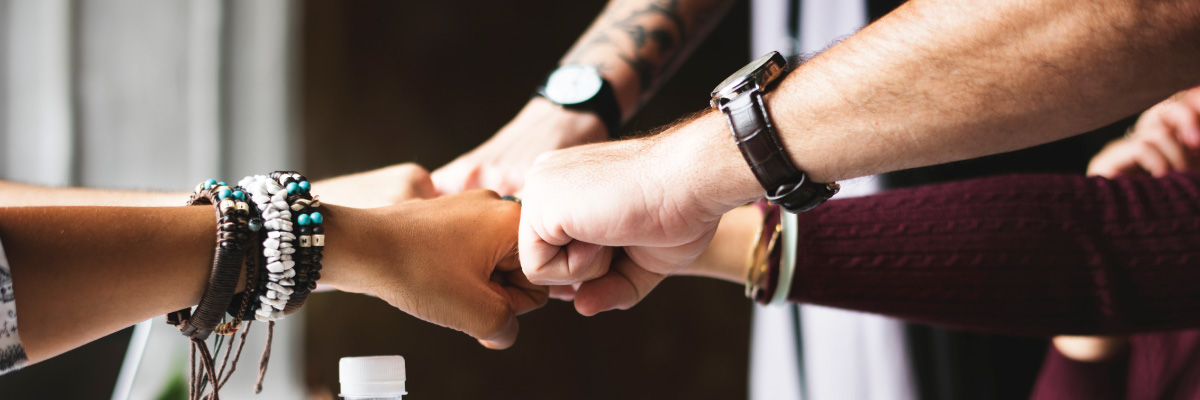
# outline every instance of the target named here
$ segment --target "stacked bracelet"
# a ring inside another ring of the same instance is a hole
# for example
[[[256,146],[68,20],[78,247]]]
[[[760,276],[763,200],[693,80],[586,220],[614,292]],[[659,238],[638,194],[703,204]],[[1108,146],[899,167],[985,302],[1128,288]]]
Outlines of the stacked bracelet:
[[[219,325],[236,291],[247,249],[254,249],[254,241],[250,239],[254,230],[250,223],[253,213],[243,190],[210,179],[198,185],[188,201],[188,205],[213,204],[218,219],[217,242],[212,270],[203,295],[194,312],[187,308],[168,314],[167,321],[177,327],[191,341],[190,381],[189,393],[193,399],[203,392],[203,384],[197,380],[195,356],[199,355],[201,370],[200,376],[207,376],[205,382],[214,389],[213,399],[217,398],[215,392],[220,385],[213,354],[205,341],[212,332],[225,333],[231,328],[227,323]]]
[[[310,195],[311,184],[300,173],[280,171],[267,175],[258,175],[245,178],[240,183],[251,193],[251,200],[258,205],[266,232],[262,253],[265,258],[265,279],[260,278],[256,290],[258,295],[256,304],[249,305],[247,310],[253,310],[255,319],[262,321],[278,320],[300,308],[319,278],[320,263],[324,244],[323,216],[316,210],[321,202]]]
[[[266,258],[264,264],[267,279],[260,279],[263,289],[257,298],[255,318],[260,321],[271,321],[284,318],[282,311],[292,291],[295,261],[291,257],[295,253],[292,217],[284,186],[266,176],[258,175],[245,178],[239,183],[250,191],[252,201],[258,206],[267,236],[263,241],[262,255]]]
[[[263,274],[259,271],[263,266],[263,260],[261,256],[262,230],[262,222],[256,207],[253,203],[248,203],[251,217],[246,225],[249,232],[249,243],[259,245],[253,245],[244,254],[245,287],[240,298],[236,297],[229,303],[227,311],[233,317],[232,321],[226,322],[217,326],[214,332],[223,335],[236,333],[245,319],[254,318],[246,313],[254,313],[249,307],[257,297],[260,276]],[[239,186],[236,188],[245,192],[244,188]]]
[[[302,307],[319,280],[325,240],[323,224],[324,216],[316,210],[321,206],[319,199],[311,195],[311,185],[304,176],[292,171],[282,171],[271,174],[271,178],[280,182],[288,192],[288,200],[292,211],[296,237],[297,250],[293,257],[296,262],[293,292],[283,310],[284,315],[291,314]]]
[[[199,305],[193,313],[190,308],[179,310],[168,315],[168,321],[179,328],[184,335],[195,340],[204,340],[219,324],[234,294],[241,272],[241,267],[252,229],[249,223],[251,211],[244,192],[211,179],[200,184],[188,200],[188,205],[213,204],[216,210],[218,222],[217,244],[213,265],[208,284]]]
[[[177,326],[192,342],[191,398],[203,397],[205,384],[212,385],[212,399],[228,379],[224,369],[233,343],[232,338],[220,370],[215,369],[214,353],[210,352],[205,340],[211,333],[230,334],[238,331],[243,321],[251,318],[268,322],[268,343],[260,360],[256,393],[260,391],[270,352],[271,334],[275,321],[301,308],[320,276],[322,255],[325,239],[319,200],[309,193],[310,183],[300,174],[293,172],[276,172],[272,174],[246,177],[236,187],[210,179],[198,185],[187,205],[212,204],[216,209],[218,221],[217,246],[210,278],[199,306],[193,311],[189,308],[170,313],[167,321]],[[246,285],[243,294],[234,298],[244,262]],[[234,317],[229,322],[221,323],[225,311]],[[201,369],[198,376],[195,361],[198,354]],[[248,326],[240,337],[244,347]]]

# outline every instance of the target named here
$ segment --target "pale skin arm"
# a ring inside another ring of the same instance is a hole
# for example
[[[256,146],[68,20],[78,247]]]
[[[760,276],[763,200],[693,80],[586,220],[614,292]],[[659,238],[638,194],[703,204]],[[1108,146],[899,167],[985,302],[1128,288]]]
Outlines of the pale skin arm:
[[[624,120],[628,119],[650,99],[735,2],[730,0],[612,0],[560,61],[560,65],[594,65],[612,85]],[[525,173],[541,153],[606,139],[606,132],[602,122],[594,113],[564,109],[540,97],[534,97],[513,119],[484,144],[434,172],[434,178],[440,193],[452,193],[475,188],[488,188],[507,194],[517,193],[523,187]]]
[[[1185,171],[1195,168],[1200,145],[1200,88],[1194,88],[1175,95],[1144,112],[1127,136],[1114,141],[1092,159],[1087,172],[1088,176],[1101,176],[1109,178],[1125,174],[1149,174],[1160,176],[1173,171]],[[709,247],[690,265],[679,274],[711,277],[735,283],[744,283],[748,265],[746,260],[753,248],[752,238],[761,227],[761,216],[756,207],[739,207],[724,215]],[[1065,356],[1076,361],[1093,362],[1108,360],[1129,348],[1126,336],[1075,336],[1061,335],[1053,338],[1054,346]]]
[[[1158,104],[1143,113],[1128,136],[1114,141],[1093,158],[1086,173],[1091,176],[1113,177],[1124,174],[1147,173],[1158,176],[1174,171],[1193,170],[1200,146],[1200,88],[1192,88]],[[761,225],[761,215],[755,207],[740,207],[724,215],[709,247],[690,265],[679,274],[711,277],[735,283],[744,283],[747,265],[745,261],[753,247],[752,239]],[[1095,362],[1109,359],[1129,348],[1126,336],[1076,336],[1060,335],[1053,338],[1054,345],[1063,355],[1076,361]]]
[[[31,362],[39,362],[143,320],[199,303],[214,256],[215,230],[214,210],[209,206],[188,207],[0,207],[0,239],[11,265],[21,339]],[[494,193],[480,191],[377,209],[358,209],[325,205],[327,241],[321,282],[341,290],[372,295],[422,319],[468,333],[490,348],[503,348],[512,345],[517,335],[516,315],[538,308],[546,300],[546,289],[529,284],[520,273],[513,256],[519,205],[498,199]]]
[[[1200,4],[1193,1],[982,1],[914,0],[789,74],[767,99],[773,121],[791,158],[812,179],[825,182],[976,157],[1037,145],[1090,130],[1147,107],[1177,91],[1200,84],[1195,68],[1200,58]],[[576,308],[586,314],[634,305],[665,276],[691,263],[708,243],[722,213],[764,195],[729,136],[723,115],[707,112],[658,136],[558,151],[545,156],[533,167],[526,189],[521,232],[521,264],[532,281],[559,284],[584,282],[576,296]],[[605,263],[598,246],[623,246],[632,263]]]
[[[101,189],[70,187],[50,187],[7,181],[0,181],[0,206],[62,206],[83,205],[106,206],[148,207],[157,206],[175,206],[180,205],[187,200],[187,194],[180,192],[167,192]]]
[[[418,165],[411,163],[404,163],[363,172],[335,177],[315,182],[313,186],[321,188],[322,199],[335,204],[359,208],[371,208],[396,204],[413,199],[434,197],[436,193],[428,172]],[[138,191],[69,187],[47,187],[0,180],[0,206],[123,206],[128,207],[151,206],[177,206],[186,202],[189,192]]]

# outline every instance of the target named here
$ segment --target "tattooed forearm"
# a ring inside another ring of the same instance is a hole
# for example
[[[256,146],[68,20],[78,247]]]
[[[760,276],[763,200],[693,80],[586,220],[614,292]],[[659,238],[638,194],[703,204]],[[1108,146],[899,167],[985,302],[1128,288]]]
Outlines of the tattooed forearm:
[[[595,65],[603,72],[612,72],[619,69],[629,69],[636,79],[636,96],[640,100],[651,94],[664,79],[712,27],[734,1],[730,0],[617,0],[611,2],[596,22],[563,60],[563,64],[580,64]]]

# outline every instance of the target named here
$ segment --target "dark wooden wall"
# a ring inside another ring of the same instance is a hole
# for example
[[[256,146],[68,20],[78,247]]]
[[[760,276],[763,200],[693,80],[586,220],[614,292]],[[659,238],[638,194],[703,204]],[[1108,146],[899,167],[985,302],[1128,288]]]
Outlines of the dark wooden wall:
[[[518,111],[547,72],[603,7],[604,1],[554,1],[452,2],[363,0],[351,1],[309,0],[304,8],[301,44],[301,116],[307,144],[307,175],[320,178],[413,160],[433,170],[488,138]],[[319,295],[310,300],[307,342],[309,383],[317,390],[337,391],[337,358],[356,355],[399,354],[408,359],[410,396],[415,399],[539,398],[554,399],[744,398],[746,392],[750,307],[736,285],[695,278],[677,278],[666,281],[637,308],[588,318],[577,315],[569,304],[555,301],[544,309],[520,318],[521,335],[514,349],[487,351],[465,335],[412,318],[376,299],[346,294]],[[705,107],[710,88],[748,60],[748,3],[741,3],[660,94],[630,125],[631,130],[649,129]]]

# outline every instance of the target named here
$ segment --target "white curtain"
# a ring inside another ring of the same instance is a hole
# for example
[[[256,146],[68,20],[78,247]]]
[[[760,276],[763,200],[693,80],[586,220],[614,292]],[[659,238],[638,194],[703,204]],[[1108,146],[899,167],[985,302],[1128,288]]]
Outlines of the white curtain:
[[[0,179],[55,186],[71,185],[110,188],[185,191],[207,177],[233,181],[246,174],[301,167],[302,141],[294,124],[293,53],[296,5],[288,0],[0,0]],[[141,346],[131,346],[121,378],[132,383],[129,399],[154,398],[186,358],[186,340],[160,319],[139,326],[135,338],[148,338],[144,353]],[[304,398],[302,343],[303,316],[296,315],[279,324],[265,393],[268,398]],[[237,374],[221,396],[232,399],[249,398],[265,326],[258,326]]]
[[[916,398],[915,378],[910,369],[902,322],[890,318],[824,307],[790,306],[756,307],[753,324],[749,387],[751,400],[903,400]],[[866,0],[800,0],[799,43],[794,42],[787,25],[788,0],[754,0],[752,4],[752,58],[773,51],[789,53],[795,49],[805,53],[819,51],[867,24]],[[838,198],[868,195],[880,189],[872,176],[844,182]],[[798,314],[802,349],[797,349],[796,323]],[[803,361],[797,358],[798,350],[803,351]]]

